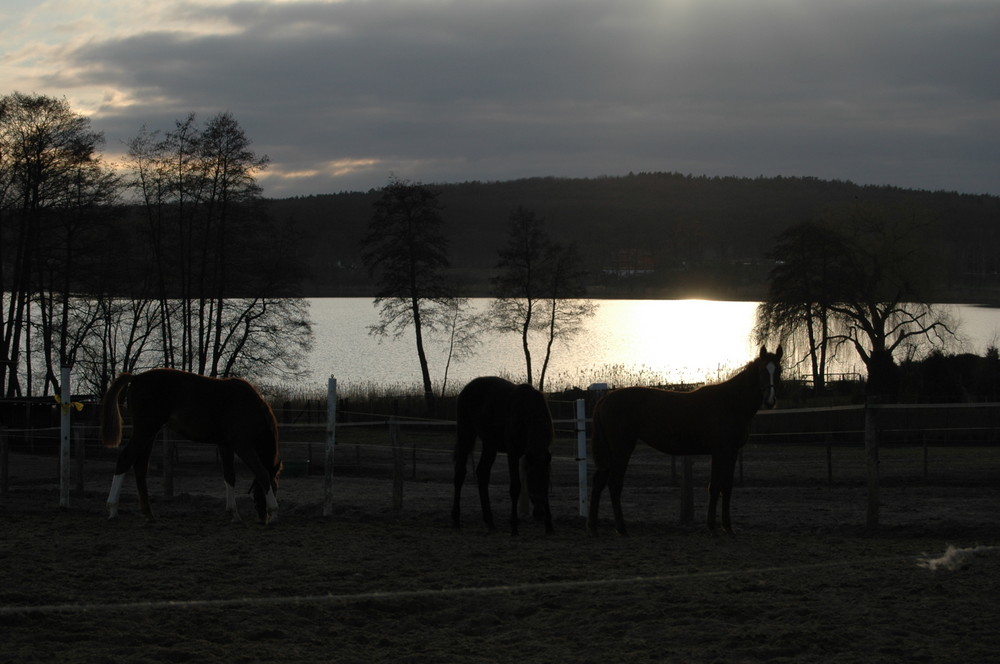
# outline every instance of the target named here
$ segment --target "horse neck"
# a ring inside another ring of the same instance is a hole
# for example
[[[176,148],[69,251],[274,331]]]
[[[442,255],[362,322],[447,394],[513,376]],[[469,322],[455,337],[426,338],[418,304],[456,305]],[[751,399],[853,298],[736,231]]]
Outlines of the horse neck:
[[[739,405],[739,409],[746,412],[751,416],[759,410],[764,397],[758,381],[758,372],[757,361],[752,361],[727,383],[733,386],[736,397],[734,401]]]

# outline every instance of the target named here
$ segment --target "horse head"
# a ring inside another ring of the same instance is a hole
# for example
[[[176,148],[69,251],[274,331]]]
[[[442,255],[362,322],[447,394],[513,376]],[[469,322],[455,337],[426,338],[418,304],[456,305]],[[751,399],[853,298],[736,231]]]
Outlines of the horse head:
[[[766,346],[762,346],[760,354],[755,363],[757,368],[759,385],[760,390],[763,396],[762,405],[767,408],[774,408],[777,400],[777,392],[780,386],[781,361],[783,354],[783,348],[779,345],[773,353],[767,351]]]
[[[536,519],[545,521],[547,530],[551,531],[551,517],[548,497],[550,480],[552,455],[549,450],[554,434],[552,418],[544,395],[532,386],[524,384],[516,386],[510,397],[510,411],[511,421],[509,425],[519,440],[516,444],[522,447],[524,465],[526,489],[533,508],[533,514]]]
[[[255,478],[251,483],[248,493],[252,494],[254,504],[260,523],[265,524],[269,521],[269,515],[267,501],[267,488],[261,486]],[[276,464],[268,469],[271,476],[270,488],[273,495],[276,495],[278,487],[278,477],[282,468],[281,462],[277,460]]]

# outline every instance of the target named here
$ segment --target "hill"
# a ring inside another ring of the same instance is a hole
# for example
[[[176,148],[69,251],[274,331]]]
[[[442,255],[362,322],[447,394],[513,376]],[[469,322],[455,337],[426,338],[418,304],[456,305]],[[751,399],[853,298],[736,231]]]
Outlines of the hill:
[[[486,296],[498,249],[506,240],[508,216],[520,205],[544,217],[552,237],[578,244],[593,276],[589,293],[597,297],[710,297],[720,299],[758,299],[763,294],[770,264],[765,257],[776,235],[793,224],[826,216],[860,203],[917,211],[932,222],[927,237],[936,258],[935,271],[941,275],[940,301],[993,302],[1000,296],[1000,197],[856,185],[850,182],[788,177],[765,178],[703,177],[671,173],[643,173],[624,176],[580,179],[536,178],[499,182],[472,182],[438,185],[450,236],[450,253],[455,279],[464,295]],[[370,296],[373,288],[360,261],[360,247],[378,190],[270,200],[276,221],[293,225],[311,274],[305,290],[311,296]]]

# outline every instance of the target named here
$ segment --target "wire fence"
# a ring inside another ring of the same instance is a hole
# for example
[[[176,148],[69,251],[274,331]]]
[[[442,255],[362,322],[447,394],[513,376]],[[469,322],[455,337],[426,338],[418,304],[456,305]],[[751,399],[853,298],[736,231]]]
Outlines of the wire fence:
[[[884,484],[1000,486],[1000,404],[954,404],[950,405],[890,406],[879,408],[879,481]],[[759,414],[738,463],[737,484],[764,486],[853,485],[867,482],[863,407],[771,411]],[[452,452],[455,435],[455,421],[342,412],[348,422],[337,422],[333,476],[383,479],[389,482],[451,483],[454,473]],[[59,477],[59,427],[29,427],[0,429],[0,489],[5,493],[12,484],[56,481]],[[152,476],[162,476],[164,494],[173,495],[175,477],[217,475],[221,467],[216,446],[188,442],[164,431],[149,463]],[[279,425],[285,478],[325,475],[327,431],[319,409],[313,421]],[[577,421],[570,417],[572,402],[552,402],[556,434],[552,447],[552,487],[576,486],[580,483]],[[72,489],[80,493],[96,473],[106,474],[118,451],[102,446],[95,424],[79,424],[72,426]],[[684,466],[678,458],[638,445],[626,473],[629,486],[680,486]],[[710,457],[695,457],[692,480],[697,487],[709,483]],[[20,472],[8,459],[8,450],[35,460],[33,473]],[[506,464],[497,463],[492,481],[506,483]]]

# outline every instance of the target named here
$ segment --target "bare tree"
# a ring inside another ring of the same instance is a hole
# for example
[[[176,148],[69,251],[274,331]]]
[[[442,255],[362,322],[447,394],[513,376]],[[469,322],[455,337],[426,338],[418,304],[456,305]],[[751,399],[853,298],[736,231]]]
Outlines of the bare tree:
[[[175,123],[174,129],[162,135],[144,130],[128,144],[132,183],[145,220],[142,252],[151,258],[147,293],[153,294],[161,350],[159,363],[209,375],[239,375],[261,377],[301,375],[301,358],[311,344],[312,334],[305,301],[285,296],[302,277],[294,242],[270,220],[255,177],[269,162],[251,149],[251,142],[231,113],[220,113],[199,127],[193,114]]]
[[[582,260],[575,245],[555,245],[550,246],[547,258],[548,270],[548,295],[543,319],[546,339],[545,354],[539,375],[538,386],[539,390],[544,390],[545,380],[554,342],[558,340],[567,344],[584,328],[585,320],[594,316],[598,306],[585,298],[586,272],[583,267]]]
[[[441,398],[445,395],[452,361],[460,361],[472,357],[478,347],[482,343],[481,335],[487,323],[483,317],[470,311],[469,301],[465,298],[452,298],[444,303],[437,311],[442,320],[439,327],[446,339],[447,352],[440,393]]]
[[[841,234],[819,223],[806,222],[792,227],[781,233],[768,257],[775,262],[769,276],[769,288],[767,298],[757,307],[755,333],[757,343],[764,343],[775,338],[784,348],[794,351],[800,345],[798,341],[804,337],[805,356],[810,365],[814,389],[820,393],[824,390],[828,363],[836,346],[831,342],[832,326],[836,323],[830,308],[835,299],[850,250]]]
[[[758,333],[785,332],[812,325],[809,348],[826,346],[821,342],[852,347],[868,369],[868,394],[890,398],[896,395],[897,387],[896,355],[901,351],[913,356],[920,348],[944,343],[956,333],[947,312],[938,310],[933,303],[934,283],[934,262],[924,249],[927,245],[921,238],[927,223],[920,211],[910,209],[891,209],[856,202],[847,209],[835,211],[826,221],[822,232],[815,227],[808,231],[815,245],[800,258],[790,251],[791,267],[772,271],[772,291],[759,316]]]
[[[449,264],[438,192],[426,186],[392,178],[377,200],[363,245],[363,259],[371,274],[376,276],[378,287],[375,305],[380,307],[380,322],[369,330],[372,335],[384,336],[391,331],[397,338],[412,325],[427,407],[433,407],[434,394],[424,340],[425,328],[430,329],[440,317],[435,311],[446,305],[450,295],[443,271]]]
[[[519,207],[510,215],[508,241],[499,251],[498,274],[493,281],[494,299],[491,304],[489,316],[493,326],[499,331],[519,334],[525,361],[527,383],[534,384],[531,339],[533,332],[541,332],[545,339],[545,350],[538,381],[538,388],[542,390],[554,342],[558,339],[567,341],[580,330],[584,319],[594,315],[595,305],[583,300],[585,276],[576,247],[561,245],[552,241],[545,230],[544,221],[532,211]]]
[[[493,279],[494,300],[490,304],[490,318],[497,331],[519,334],[526,367],[526,379],[529,384],[534,384],[530,338],[530,332],[538,326],[539,310],[545,300],[545,290],[548,284],[544,272],[544,264],[551,247],[551,242],[544,230],[544,220],[532,211],[519,207],[509,217],[507,245],[498,250],[499,260],[497,264],[499,272]]]
[[[44,391],[58,386],[58,365],[70,365],[74,361],[80,338],[70,332],[86,333],[86,319],[93,313],[72,297],[72,293],[86,290],[93,254],[91,245],[102,232],[100,221],[106,218],[118,192],[117,177],[101,163],[98,152],[104,136],[91,130],[89,120],[75,113],[65,99],[16,93],[0,98],[0,332],[0,360],[5,366],[0,385],[6,395],[32,394],[36,350],[40,356]],[[32,327],[38,324],[40,333],[32,337]]]

